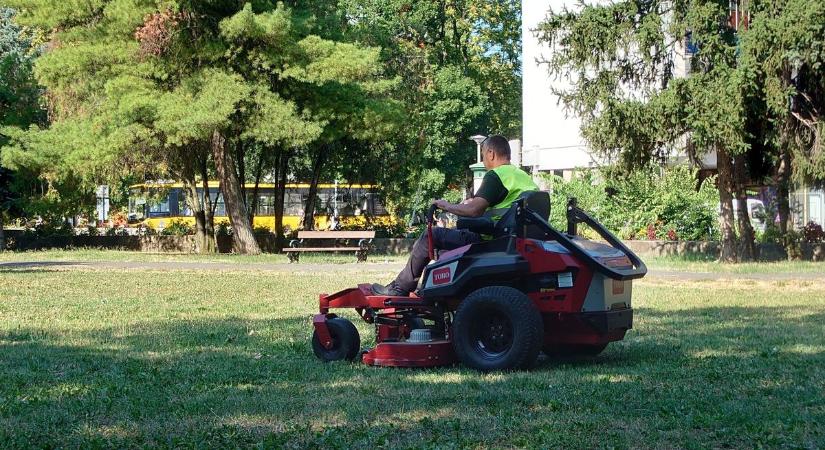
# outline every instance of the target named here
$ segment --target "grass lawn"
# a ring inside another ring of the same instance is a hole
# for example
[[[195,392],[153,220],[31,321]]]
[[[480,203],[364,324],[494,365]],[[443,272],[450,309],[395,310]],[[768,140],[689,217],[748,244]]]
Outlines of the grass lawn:
[[[642,259],[650,268],[663,271],[705,272],[718,273],[743,274],[774,273],[825,273],[825,262],[799,261],[755,262],[751,263],[729,264],[719,263],[709,258],[671,257],[646,257]]]
[[[219,254],[207,255],[172,253],[152,253],[135,251],[105,250],[89,248],[81,249],[55,249],[34,251],[12,252],[0,252],[0,262],[41,261],[89,261],[96,262],[109,261],[132,262],[193,262],[243,264],[285,264],[289,262],[286,254],[274,254],[268,253],[256,255]],[[347,264],[355,262],[356,258],[353,252],[345,253],[310,253],[300,255],[300,261],[306,263],[334,263]],[[370,255],[367,261],[376,263],[383,262],[406,262],[406,256],[392,255]]]
[[[391,279],[392,273],[379,267],[349,265],[334,273],[254,271],[247,268],[226,272],[0,268],[0,447],[211,447],[246,446],[310,448],[430,447],[739,448],[768,447],[825,448],[825,288],[812,281],[738,282],[668,282],[649,278],[634,285],[635,328],[622,343],[612,344],[601,356],[590,360],[543,360],[532,372],[480,374],[458,367],[430,370],[374,368],[350,363],[323,364],[316,360],[308,344],[312,330],[310,317],[317,309],[317,292],[334,291],[360,282]],[[356,322],[367,345],[372,337],[366,324]]]
[[[252,256],[229,254],[207,255],[164,253],[148,253],[133,251],[125,251],[90,249],[60,250],[52,250],[0,253],[0,262],[45,261],[83,261],[100,262],[107,261],[130,262],[188,262],[223,263],[243,265],[266,264],[287,264],[288,260],[285,254],[264,254]],[[664,271],[708,272],[715,273],[751,273],[810,273],[825,272],[825,263],[805,261],[787,262],[789,261],[734,264],[721,264],[707,258],[661,257],[643,257],[650,269]],[[301,255],[301,262],[310,263],[333,263],[348,264],[353,262],[355,258],[352,254],[309,253]],[[369,263],[400,263],[406,261],[406,255],[369,255]]]

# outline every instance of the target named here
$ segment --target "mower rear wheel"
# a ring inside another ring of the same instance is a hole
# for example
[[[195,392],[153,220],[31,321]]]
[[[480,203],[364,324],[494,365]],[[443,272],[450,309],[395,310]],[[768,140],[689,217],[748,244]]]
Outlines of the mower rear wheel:
[[[527,296],[514,288],[499,286],[492,286],[477,290],[464,299],[457,310],[453,327],[453,346],[458,357],[465,365],[480,371],[509,370],[528,368],[535,362],[543,341],[543,323],[539,312]]]
[[[333,318],[326,321],[330,336],[332,339],[332,347],[328,349],[323,346],[318,338],[317,331],[313,333],[312,342],[313,351],[320,360],[327,362],[342,360],[353,360],[360,351],[360,336],[357,329],[349,320],[341,318]]]

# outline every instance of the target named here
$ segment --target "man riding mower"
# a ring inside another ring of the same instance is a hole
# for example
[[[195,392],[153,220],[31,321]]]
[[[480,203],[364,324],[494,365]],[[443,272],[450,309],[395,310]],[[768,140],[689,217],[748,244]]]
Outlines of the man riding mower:
[[[530,368],[542,349],[549,354],[597,355],[609,342],[621,340],[632,326],[631,281],[647,274],[645,264],[612,234],[570,201],[567,208],[567,233],[559,232],[548,223],[550,208],[549,194],[539,191],[528,174],[509,164],[509,146],[505,138],[494,135],[481,144],[485,167],[489,169],[475,197],[458,205],[437,200],[428,213],[428,232],[417,241],[406,267],[389,286],[363,284],[334,294],[320,296],[320,312],[314,316],[313,351],[322,361],[353,360],[360,354],[364,363],[381,366],[424,367],[452,364],[457,360],[480,371]],[[367,322],[376,326],[376,346],[361,352],[359,333],[352,323],[331,313],[331,309],[352,308]],[[460,215],[456,230],[431,227],[436,207]],[[592,242],[576,235],[578,223],[585,223],[608,243]]]

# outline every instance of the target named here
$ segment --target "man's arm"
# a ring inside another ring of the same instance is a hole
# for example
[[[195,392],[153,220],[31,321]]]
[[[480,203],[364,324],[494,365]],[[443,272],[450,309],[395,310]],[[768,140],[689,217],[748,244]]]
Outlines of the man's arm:
[[[489,206],[488,201],[482,197],[475,197],[466,200],[459,204],[454,204],[450,203],[445,200],[437,200],[433,202],[438,208],[453,214],[464,217],[478,217],[482,215]]]

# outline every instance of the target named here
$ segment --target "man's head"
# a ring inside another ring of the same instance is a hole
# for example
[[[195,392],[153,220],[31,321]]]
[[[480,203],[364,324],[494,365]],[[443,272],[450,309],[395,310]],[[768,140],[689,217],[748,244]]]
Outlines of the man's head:
[[[491,135],[484,140],[481,144],[482,160],[486,169],[490,170],[500,166],[510,163],[511,151],[508,140],[504,137],[500,135]]]

